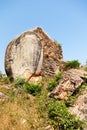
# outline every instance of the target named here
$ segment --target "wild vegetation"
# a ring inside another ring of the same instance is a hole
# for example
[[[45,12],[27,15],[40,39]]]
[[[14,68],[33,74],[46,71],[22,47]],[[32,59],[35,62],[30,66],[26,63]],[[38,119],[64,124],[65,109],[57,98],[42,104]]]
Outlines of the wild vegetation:
[[[58,85],[61,78],[63,72],[59,72],[58,75],[57,73],[53,79],[49,79],[51,80],[48,82],[48,88],[47,86],[48,91],[51,91]]]
[[[69,61],[65,63],[65,67],[66,71],[68,69],[75,68],[73,69],[78,68],[80,67],[80,62],[77,60],[71,60],[73,61]]]
[[[48,96],[50,91],[51,91],[56,87],[60,80],[63,72],[59,72],[53,79],[49,79],[49,80],[45,78],[37,85],[26,82],[25,79],[21,78],[17,78],[13,83],[10,83],[9,78],[4,75],[1,73],[0,74],[0,92],[2,92],[9,97],[8,98],[7,100],[0,100],[0,130],[83,130],[83,128],[85,124],[74,116],[69,113],[68,108],[71,105],[73,105],[73,103],[78,95],[77,92],[77,91],[81,92],[83,88],[87,86],[87,84],[84,84],[83,87],[79,88],[79,90],[76,90],[74,94],[72,96],[71,95],[67,101],[61,100],[62,101],[53,99]],[[72,68],[79,67],[80,63],[79,65],[78,61],[72,61],[65,66],[68,68]],[[8,89],[4,86],[9,86],[9,89]]]

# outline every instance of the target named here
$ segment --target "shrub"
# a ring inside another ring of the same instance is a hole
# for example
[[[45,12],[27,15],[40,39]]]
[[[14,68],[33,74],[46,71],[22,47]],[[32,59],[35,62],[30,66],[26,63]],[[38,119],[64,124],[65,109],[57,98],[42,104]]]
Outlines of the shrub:
[[[48,88],[47,89],[48,91],[52,91],[57,85],[57,82],[56,81],[52,79],[48,84]]]
[[[60,79],[61,79],[62,75],[62,73],[64,72],[60,72],[56,74],[55,79],[58,83]]]
[[[13,83],[15,87],[24,87],[22,86],[26,83],[24,78],[18,78],[13,82],[15,83]]]
[[[77,68],[81,65],[80,64],[78,60],[71,60],[73,61],[69,61],[65,63],[65,69]]]
[[[50,82],[48,84],[48,89],[47,87],[48,91],[52,91],[59,83],[60,78],[61,80],[62,72],[58,72],[60,73],[56,74],[54,79],[50,80]]]
[[[62,130],[82,130],[84,125],[85,124],[81,121],[77,119],[75,119],[75,116],[70,114],[68,111],[68,109],[65,104],[64,101],[59,101],[52,99],[51,99],[48,104],[48,110],[49,118],[50,118],[53,125],[55,129],[56,130],[56,129],[59,130],[57,129]]]
[[[29,83],[26,81],[24,80],[26,79],[20,78],[16,79],[14,82],[14,86],[17,87],[23,88],[23,89],[34,96],[40,93],[42,88],[42,85],[37,85]]]
[[[25,84],[24,87],[28,93],[33,94],[31,95],[35,96],[41,92],[42,88],[42,86],[41,85],[29,84]]]
[[[73,105],[75,102],[77,98],[77,94],[76,96],[71,95],[66,101],[65,103],[67,107],[69,107],[73,106]]]

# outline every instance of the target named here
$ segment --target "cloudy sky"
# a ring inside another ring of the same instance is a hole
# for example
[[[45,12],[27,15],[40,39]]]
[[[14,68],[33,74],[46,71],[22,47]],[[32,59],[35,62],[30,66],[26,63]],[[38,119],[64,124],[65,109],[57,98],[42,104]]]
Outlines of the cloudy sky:
[[[80,64],[85,64],[85,63],[87,59],[87,0],[13,0],[0,0],[0,69],[3,73],[4,71],[4,61],[5,51],[7,46],[10,41],[23,32],[34,28],[38,26],[42,27],[48,34],[51,38],[56,40],[62,45],[64,60],[75,60],[73,59],[80,60],[78,61],[82,63]]]

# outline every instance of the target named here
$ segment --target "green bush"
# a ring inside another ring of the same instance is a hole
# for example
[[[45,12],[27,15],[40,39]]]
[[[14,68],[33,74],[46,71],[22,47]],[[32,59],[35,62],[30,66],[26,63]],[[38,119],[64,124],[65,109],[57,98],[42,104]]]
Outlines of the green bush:
[[[55,79],[58,83],[60,79],[61,79],[62,75],[62,73],[64,72],[60,72],[56,74]]]
[[[33,94],[31,95],[35,96],[40,93],[42,89],[42,85],[29,84],[25,84],[24,87],[28,93]]]
[[[47,89],[48,91],[52,91],[59,83],[60,78],[61,80],[62,72],[58,72],[60,73],[56,74],[54,79],[50,80],[50,82],[48,84],[48,88]]]
[[[77,68],[81,65],[80,64],[78,60],[71,60],[73,61],[69,61],[65,63],[65,69]]]
[[[34,96],[40,93],[42,88],[42,85],[37,85],[29,83],[26,81],[24,80],[26,79],[20,78],[16,79],[14,82],[14,86],[17,87],[23,88],[25,91],[33,95]]]
[[[84,124],[83,122],[78,119],[75,119],[75,116],[70,114],[68,111],[68,109],[65,104],[64,101],[59,101],[52,99],[51,99],[48,104],[48,110],[49,118],[50,118],[55,130],[83,130]]]
[[[77,95],[73,96],[72,94],[65,102],[66,106],[69,107],[73,106],[73,105],[75,102],[77,98]]]
[[[23,87],[26,83],[24,78],[18,78],[14,81],[13,85],[16,87]]]
[[[47,89],[48,91],[52,91],[57,85],[57,82],[56,81],[52,79],[48,84],[48,88]]]

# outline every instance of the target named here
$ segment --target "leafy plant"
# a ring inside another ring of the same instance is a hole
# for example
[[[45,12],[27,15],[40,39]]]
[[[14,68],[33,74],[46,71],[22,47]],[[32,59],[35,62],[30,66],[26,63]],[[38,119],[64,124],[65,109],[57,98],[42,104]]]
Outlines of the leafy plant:
[[[41,92],[42,86],[41,85],[29,84],[25,84],[24,87],[28,93],[33,94],[31,95],[35,96]]]
[[[18,78],[14,81],[13,85],[16,87],[24,87],[22,86],[26,84],[26,83],[24,78]]]
[[[48,91],[52,91],[57,85],[57,82],[56,81],[52,79],[48,84],[48,88],[47,89]]]
[[[65,102],[66,106],[68,107],[73,106],[73,105],[77,98],[77,94],[76,96],[73,96],[73,95],[69,97]]]
[[[51,99],[48,105],[48,109],[49,117],[50,118],[52,123],[54,126],[55,130],[59,130],[57,129],[62,130],[82,130],[84,125],[84,123],[78,119],[76,119],[74,115],[71,115],[68,111],[68,109],[65,104],[64,101],[59,101],[52,99]]]
[[[80,64],[78,60],[71,60],[73,61],[69,61],[65,63],[65,69],[77,68],[81,65]]]
[[[50,80],[50,82],[48,84],[48,89],[47,87],[48,91],[52,91],[59,83],[60,78],[61,80],[62,72],[58,72],[60,73],[56,74],[54,79]]]
[[[43,85],[37,85],[29,83],[26,81],[24,80],[26,79],[20,78],[16,79],[14,82],[14,86],[17,87],[23,88],[25,91],[33,95],[34,96],[41,92],[42,86]]]
[[[64,72],[60,72],[56,74],[55,79],[58,83],[60,79],[61,79],[62,75],[62,73]]]

